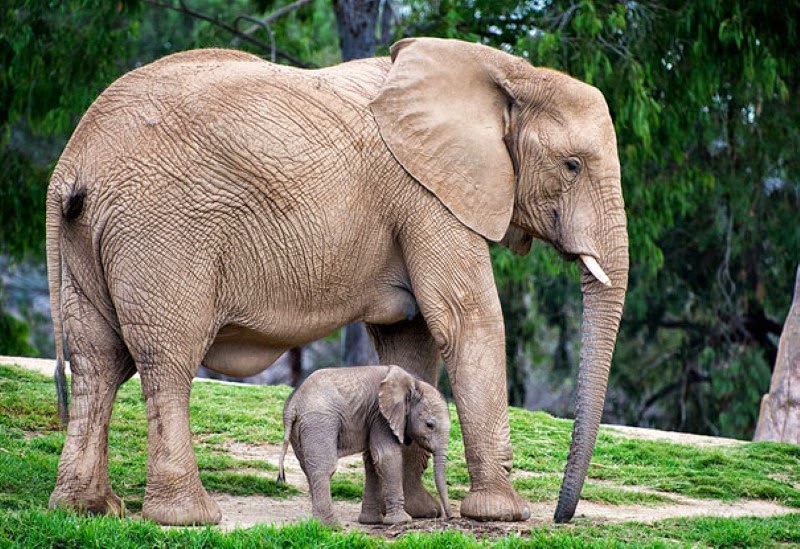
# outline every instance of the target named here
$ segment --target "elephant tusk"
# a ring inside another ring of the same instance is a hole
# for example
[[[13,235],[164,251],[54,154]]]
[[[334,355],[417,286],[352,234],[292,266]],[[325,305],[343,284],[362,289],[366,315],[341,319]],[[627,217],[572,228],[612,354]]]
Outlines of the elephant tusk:
[[[582,254],[579,257],[587,268],[596,279],[606,286],[611,287],[612,285],[610,280],[597,261],[594,257]]]

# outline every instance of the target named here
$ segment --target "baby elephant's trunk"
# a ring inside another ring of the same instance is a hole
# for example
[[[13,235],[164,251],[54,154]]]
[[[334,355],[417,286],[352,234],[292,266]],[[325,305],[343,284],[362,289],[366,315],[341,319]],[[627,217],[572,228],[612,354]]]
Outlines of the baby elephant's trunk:
[[[445,472],[446,452],[442,451],[434,454],[434,474],[436,487],[443,507],[444,515],[448,520],[452,518],[452,513],[449,504]]]

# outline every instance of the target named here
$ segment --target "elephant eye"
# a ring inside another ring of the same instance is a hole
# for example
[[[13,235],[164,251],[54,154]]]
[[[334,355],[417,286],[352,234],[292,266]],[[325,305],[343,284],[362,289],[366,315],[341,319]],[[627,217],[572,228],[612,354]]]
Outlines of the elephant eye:
[[[426,426],[431,430],[435,428],[435,421],[432,419],[430,419],[426,421]]]
[[[562,171],[564,178],[571,182],[575,180],[581,171],[581,163],[579,159],[572,157],[574,158],[568,158],[564,160]]]

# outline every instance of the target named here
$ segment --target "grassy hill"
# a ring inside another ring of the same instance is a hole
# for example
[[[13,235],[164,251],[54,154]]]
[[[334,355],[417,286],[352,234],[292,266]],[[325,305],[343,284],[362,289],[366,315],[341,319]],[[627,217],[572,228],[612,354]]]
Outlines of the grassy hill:
[[[610,510],[633,507],[642,517],[636,522],[578,518],[569,525],[556,527],[550,522],[567,453],[572,422],[513,408],[510,412],[515,471],[512,481],[521,494],[547,513],[537,513],[524,529],[511,534],[462,519],[450,525],[412,525],[399,532],[378,528],[366,533],[355,531],[335,532],[311,520],[284,527],[261,525],[226,532],[218,528],[164,528],[136,518],[145,491],[146,423],[139,382],[135,378],[121,388],[111,425],[109,467],[112,485],[134,518],[87,517],[45,510],[53,485],[65,433],[58,428],[52,379],[15,367],[0,365],[0,547],[65,547],[306,546],[381,547],[389,543],[402,547],[467,547],[488,545],[501,547],[606,546],[760,546],[800,544],[800,447],[785,444],[755,443],[705,447],[632,439],[607,428],[601,431],[582,499]],[[281,409],[290,389],[282,387],[195,383],[191,403],[192,426],[202,482],[213,495],[266,496],[269,502],[302,497],[297,487],[275,485],[275,463],[229,452],[232,444],[259,447],[278,444],[282,438]],[[758,518],[678,518],[653,521],[649,519],[660,506],[704,501],[736,503],[745,500],[766,500],[799,510],[795,513]],[[452,500],[460,500],[469,487],[458,420],[454,412],[447,475]],[[360,467],[334,478],[334,499],[359,501],[363,477]]]

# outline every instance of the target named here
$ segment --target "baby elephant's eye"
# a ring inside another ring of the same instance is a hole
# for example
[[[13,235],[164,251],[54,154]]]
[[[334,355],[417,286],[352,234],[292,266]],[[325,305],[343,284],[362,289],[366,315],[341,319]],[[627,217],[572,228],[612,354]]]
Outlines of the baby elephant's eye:
[[[431,419],[428,419],[426,422],[426,426],[431,430],[435,428],[435,420]]]
[[[580,166],[579,162],[573,159],[569,159],[565,161],[566,168],[571,172],[578,172],[580,168]]]

